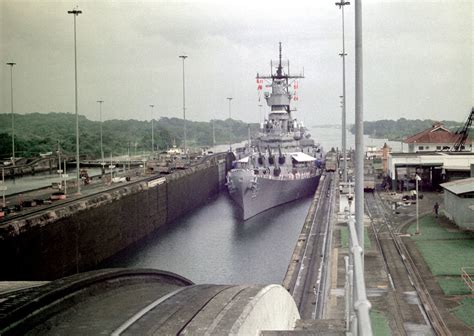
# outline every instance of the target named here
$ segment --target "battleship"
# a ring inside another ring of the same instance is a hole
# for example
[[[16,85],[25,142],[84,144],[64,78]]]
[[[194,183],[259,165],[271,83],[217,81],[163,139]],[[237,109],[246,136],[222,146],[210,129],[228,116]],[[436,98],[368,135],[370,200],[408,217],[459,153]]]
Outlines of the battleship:
[[[271,74],[266,76],[257,75],[257,83],[266,82],[266,87],[270,88],[272,92],[265,92],[266,103],[270,109],[258,135],[252,140],[249,150],[244,157],[234,162],[233,167],[227,174],[227,185],[230,196],[240,208],[241,217],[246,220],[266,210],[297,199],[310,195],[315,192],[320,179],[323,154],[322,148],[313,140],[304,125],[291,115],[295,110],[290,107],[291,100],[297,97],[294,91],[290,93],[290,88],[296,88],[298,79],[305,77],[301,75],[289,75],[289,62],[282,64],[282,48],[280,42],[279,49],[279,59],[275,67],[271,61]]]

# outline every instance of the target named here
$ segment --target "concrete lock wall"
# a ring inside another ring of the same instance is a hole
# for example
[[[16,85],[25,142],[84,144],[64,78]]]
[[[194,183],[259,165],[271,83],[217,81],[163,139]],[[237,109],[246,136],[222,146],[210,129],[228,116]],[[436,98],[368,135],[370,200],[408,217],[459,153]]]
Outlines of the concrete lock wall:
[[[108,258],[141,239],[166,223],[170,223],[184,214],[203,204],[219,191],[218,166],[207,163],[166,177],[166,182],[161,184],[142,182],[96,195],[96,196],[26,220],[20,220],[0,227],[0,253],[2,260],[0,271],[0,280],[48,280],[92,269]]]

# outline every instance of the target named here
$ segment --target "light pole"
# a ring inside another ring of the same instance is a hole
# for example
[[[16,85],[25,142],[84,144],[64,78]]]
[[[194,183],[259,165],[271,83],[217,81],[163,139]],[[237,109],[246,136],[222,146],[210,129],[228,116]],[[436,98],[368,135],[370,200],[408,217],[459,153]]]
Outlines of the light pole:
[[[213,117],[212,122],[212,127],[213,141],[213,145],[214,147],[216,143],[215,138],[215,121]]]
[[[184,151],[187,156],[186,137],[187,139],[186,120],[186,115],[185,110],[186,112],[185,105],[185,65],[184,67],[185,61],[184,63],[185,59],[189,56],[185,55],[182,55],[178,57],[181,58],[182,58],[182,64],[183,72],[183,109],[184,129]]]
[[[151,133],[152,149],[151,154],[153,160],[154,148],[154,120],[153,111],[154,105],[152,104],[148,105],[151,107]]]
[[[105,101],[101,100],[98,100],[97,103],[99,103],[99,107],[100,125],[100,141],[101,157],[101,161],[102,165],[105,165],[104,159],[103,142],[103,138],[102,119],[102,107],[101,109],[102,103]]]
[[[12,129],[12,163],[14,167],[15,165],[15,146],[14,135],[15,131],[14,126],[14,113],[13,94],[13,66],[17,64],[13,62],[8,62],[7,65],[10,65],[11,75],[11,109]]]
[[[77,194],[81,194],[80,179],[80,164],[79,159],[80,161],[79,154],[79,132],[78,109],[78,100],[77,95],[78,97],[77,82],[77,58],[76,35],[76,17],[83,12],[77,9],[73,9],[75,10],[68,11],[68,14],[73,14],[74,18],[74,52],[75,74],[75,103],[76,125],[76,159],[77,181]]]
[[[354,171],[356,172],[355,177],[355,217],[357,228],[357,233],[360,247],[364,250],[364,192],[363,188],[364,178],[364,144],[363,133],[364,129],[363,120],[363,88],[362,35],[362,7],[361,0],[356,0],[355,3],[355,84],[355,145],[355,162]]]
[[[262,117],[262,104],[257,105],[259,106],[259,121],[261,124],[262,126],[264,122],[264,121]]]
[[[232,137],[231,132],[232,132],[231,121],[231,100],[234,98],[230,97],[227,97],[227,99],[229,102],[229,151],[232,152],[231,141],[232,141]]]
[[[342,137],[343,171],[343,182],[347,182],[347,174],[346,141],[346,96],[345,73],[345,56],[347,55],[345,52],[345,40],[344,17],[344,6],[350,4],[350,2],[341,0],[335,3],[341,10],[342,16],[342,53],[338,54],[342,57],[343,73],[343,83],[342,106],[342,126],[341,124],[342,132]]]
[[[0,185],[0,189],[2,192],[2,199],[3,207],[6,207],[5,190],[6,192],[7,188],[4,184],[5,183],[4,168],[2,168],[2,180]]]
[[[417,173],[415,177],[416,193],[416,234],[420,234],[419,225],[419,207],[418,203],[419,199],[418,190],[418,183],[421,179]]]

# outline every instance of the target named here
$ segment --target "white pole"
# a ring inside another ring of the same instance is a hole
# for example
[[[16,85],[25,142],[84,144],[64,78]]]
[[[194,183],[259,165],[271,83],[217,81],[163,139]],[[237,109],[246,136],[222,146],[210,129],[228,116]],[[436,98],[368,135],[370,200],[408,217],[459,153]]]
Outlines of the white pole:
[[[67,176],[66,169],[67,165],[66,167],[67,162],[68,161],[64,160],[64,179],[65,187],[65,191],[64,192],[66,196],[67,194]]]
[[[416,191],[416,234],[420,234],[419,225],[419,207],[418,200],[419,202],[418,189],[418,182],[420,178],[417,173],[415,177]]]
[[[58,170],[59,170],[58,172],[61,176],[62,171],[61,170],[61,158],[60,145],[58,140]]]
[[[153,160],[154,150],[154,124],[153,109],[154,105],[152,104],[150,105],[151,109],[151,131],[152,145],[152,149],[151,154]]]
[[[100,124],[100,139],[101,157],[101,162],[104,162],[104,158],[103,143],[103,136],[102,119],[102,107],[101,109],[102,103],[105,101],[101,100],[96,101],[99,103]]]
[[[232,97],[228,97],[229,105],[229,152],[232,152],[232,148],[231,144],[232,140],[231,133],[232,133],[231,120],[231,100],[233,99]]]
[[[364,192],[363,188],[364,178],[364,164],[363,113],[363,67],[362,32],[362,7],[361,0],[356,0],[355,3],[355,120],[356,132],[355,136],[356,140],[355,157],[355,178],[355,215],[359,244],[363,253],[364,247]]]
[[[346,1],[341,0],[339,3],[335,3],[342,11],[342,53],[338,55],[342,56],[343,66],[343,83],[342,106],[342,137],[343,171],[343,182],[347,182],[347,165],[346,142],[346,96],[345,73],[345,55],[346,57],[345,48],[345,38],[344,15],[344,6],[351,3]]]
[[[3,203],[3,207],[6,207],[5,191],[4,188],[5,190],[4,186],[5,188],[4,180],[5,182],[4,173],[4,168],[2,168],[2,195]]]
[[[109,154],[111,155],[110,158],[111,162],[110,160],[110,171],[111,181],[110,181],[112,184],[113,174],[113,163],[112,152]]]
[[[213,118],[212,122],[212,126],[213,138],[213,145],[214,147],[216,143],[215,138],[215,121]]]
[[[11,75],[11,110],[12,130],[12,163],[14,167],[15,165],[15,141],[14,136],[15,132],[14,123],[14,113],[13,94],[13,66],[17,64],[13,62],[10,62],[5,64],[10,65]]]
[[[186,157],[187,155],[187,149],[186,144],[187,138],[186,119],[185,97],[185,59],[189,56],[185,55],[180,55],[182,56],[178,56],[183,60],[182,64],[183,74],[183,109],[184,129],[184,150]]]
[[[80,177],[80,173],[79,140],[79,131],[78,108],[78,101],[77,78],[77,58],[76,35],[76,17],[83,12],[76,9],[67,12],[74,15],[74,52],[75,74],[75,104],[76,126],[76,153],[77,187],[77,194],[81,193]]]

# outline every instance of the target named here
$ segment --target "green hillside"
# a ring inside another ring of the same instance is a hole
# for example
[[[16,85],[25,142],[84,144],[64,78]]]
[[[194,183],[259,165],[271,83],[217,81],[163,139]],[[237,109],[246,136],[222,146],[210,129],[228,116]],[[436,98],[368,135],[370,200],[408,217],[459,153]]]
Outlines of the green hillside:
[[[43,153],[57,150],[58,140],[64,152],[71,154],[75,153],[75,115],[67,113],[33,113],[24,115],[15,114],[15,148],[16,156],[30,157]],[[103,140],[104,152],[107,157],[111,152],[115,155],[126,154],[129,148],[131,154],[151,151],[151,121],[123,120],[109,120],[103,122]],[[182,145],[184,124],[182,119],[174,118],[162,118],[158,121],[154,121],[154,142],[161,150],[172,146],[174,140],[178,146]],[[79,116],[80,148],[81,155],[87,155],[91,157],[100,157],[100,122],[88,120],[85,116]],[[232,141],[241,141],[247,138],[247,123],[234,120],[215,120],[215,135],[217,144],[229,143],[229,125],[232,128]],[[187,147],[193,147],[212,146],[212,123],[187,121]],[[11,114],[0,114],[0,157],[6,158],[11,156]],[[256,132],[259,124],[250,124],[252,134]]]
[[[401,118],[397,120],[364,121],[364,134],[370,135],[376,138],[386,138],[390,140],[401,140],[407,137],[429,128],[437,121],[426,119],[428,120],[419,120],[421,119],[412,120]],[[455,131],[461,127],[464,123],[452,121],[442,121],[445,127]],[[351,133],[355,134],[355,125],[352,125],[350,129]]]

